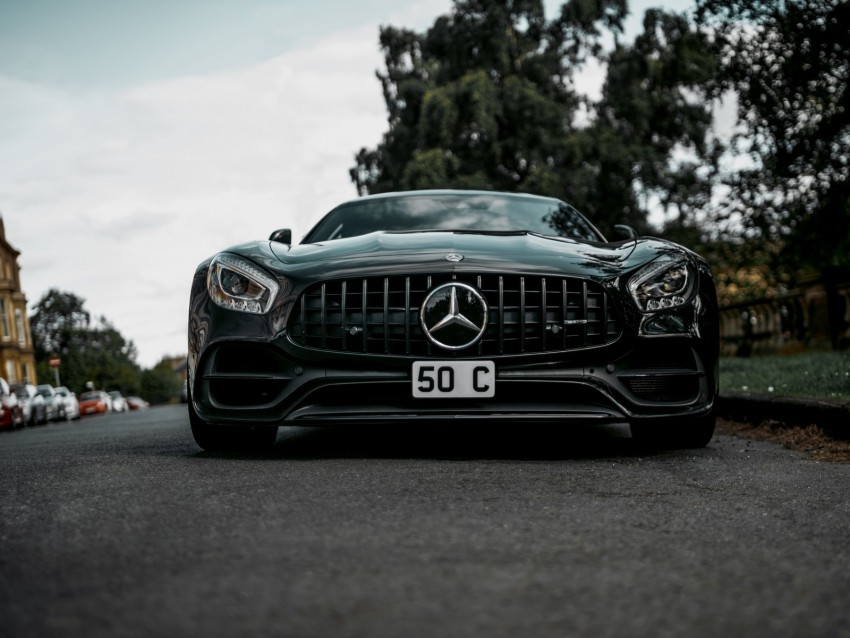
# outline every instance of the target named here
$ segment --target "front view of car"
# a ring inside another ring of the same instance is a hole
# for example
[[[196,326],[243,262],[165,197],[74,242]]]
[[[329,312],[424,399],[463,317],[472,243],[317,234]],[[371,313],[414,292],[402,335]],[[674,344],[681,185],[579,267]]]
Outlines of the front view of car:
[[[717,303],[712,277],[705,260],[681,246],[649,237],[610,242],[579,212],[559,200],[528,195],[470,191],[422,191],[365,197],[337,206],[295,247],[272,240],[241,244],[204,260],[195,273],[190,301],[188,404],[193,433],[200,447],[212,450],[271,445],[278,425],[354,424],[424,420],[462,422],[504,420],[552,424],[628,422],[636,439],[673,448],[705,446],[713,435],[718,353]]]

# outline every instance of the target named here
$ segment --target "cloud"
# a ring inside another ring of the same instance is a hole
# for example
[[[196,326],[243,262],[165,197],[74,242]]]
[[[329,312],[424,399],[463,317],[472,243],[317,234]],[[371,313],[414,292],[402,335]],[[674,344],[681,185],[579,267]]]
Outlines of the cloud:
[[[233,243],[266,237],[274,228],[293,227],[298,238],[326,209],[356,195],[347,173],[357,149],[377,143],[386,125],[384,107],[374,70],[381,65],[375,27],[338,32],[303,49],[237,70],[158,82],[115,93],[67,93],[0,78],[2,137],[0,152],[0,202],[9,241],[21,251],[22,283],[31,305],[53,286],[80,295],[93,315],[103,315],[138,346],[140,363],[150,367],[163,355],[185,352],[189,286],[197,262]]]

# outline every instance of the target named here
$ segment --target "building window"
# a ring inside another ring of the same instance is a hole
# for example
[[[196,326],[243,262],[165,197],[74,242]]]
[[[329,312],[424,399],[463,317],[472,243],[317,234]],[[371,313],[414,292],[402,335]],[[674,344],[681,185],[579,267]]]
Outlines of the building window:
[[[9,340],[11,336],[10,332],[9,317],[7,313],[6,301],[5,298],[0,298],[0,332],[0,336],[2,336],[3,340]]]
[[[15,310],[15,316],[18,339],[19,345],[26,345],[26,334],[24,325],[23,316],[22,310],[19,308]]]
[[[33,381],[30,376],[30,371],[28,363],[22,363],[22,381],[32,383]]]
[[[8,383],[13,383],[17,382],[16,369],[15,361],[11,360],[6,360],[6,374]]]

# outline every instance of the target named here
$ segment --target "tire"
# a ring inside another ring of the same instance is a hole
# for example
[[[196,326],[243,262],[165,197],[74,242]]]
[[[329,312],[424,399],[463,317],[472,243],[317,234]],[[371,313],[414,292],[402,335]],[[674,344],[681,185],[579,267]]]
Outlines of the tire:
[[[191,395],[188,399],[189,418],[192,434],[198,446],[209,452],[239,452],[260,453],[269,450],[274,444],[278,430],[277,426],[226,426],[211,424],[205,421],[198,416],[194,409]]]
[[[631,436],[639,446],[652,449],[695,449],[707,446],[714,434],[716,422],[716,415],[713,410],[707,415],[695,418],[688,418],[660,423],[651,421],[630,423]]]

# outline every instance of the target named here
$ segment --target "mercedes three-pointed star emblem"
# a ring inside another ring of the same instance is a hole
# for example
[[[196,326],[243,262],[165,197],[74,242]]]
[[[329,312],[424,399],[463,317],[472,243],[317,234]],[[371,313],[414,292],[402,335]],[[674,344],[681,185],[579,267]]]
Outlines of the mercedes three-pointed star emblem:
[[[460,350],[474,345],[483,335],[487,327],[488,309],[486,301],[479,291],[469,285],[458,282],[450,282],[436,287],[425,298],[420,311],[420,322],[425,334],[430,341],[439,347],[451,350]]]

